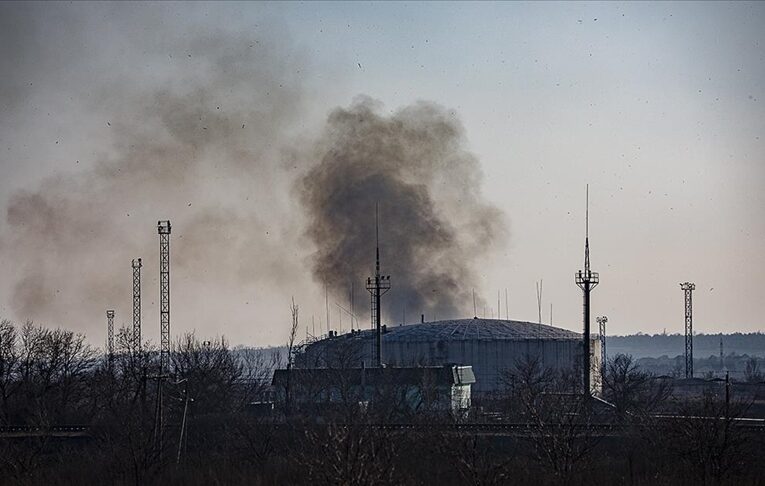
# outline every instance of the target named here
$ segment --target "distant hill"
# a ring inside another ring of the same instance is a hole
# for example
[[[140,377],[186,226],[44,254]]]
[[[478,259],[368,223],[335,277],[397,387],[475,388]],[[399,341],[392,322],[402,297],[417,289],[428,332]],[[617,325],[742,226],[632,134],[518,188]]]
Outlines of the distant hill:
[[[606,346],[608,354],[612,355],[620,353],[629,354],[636,358],[650,357],[655,358],[663,356],[673,357],[684,354],[684,336],[680,334],[638,334],[623,336],[606,336]],[[707,358],[711,356],[719,357],[720,349],[720,341],[722,338],[724,355],[733,354],[755,356],[761,357],[765,356],[765,333],[734,333],[732,334],[698,334],[693,337],[694,358]]]

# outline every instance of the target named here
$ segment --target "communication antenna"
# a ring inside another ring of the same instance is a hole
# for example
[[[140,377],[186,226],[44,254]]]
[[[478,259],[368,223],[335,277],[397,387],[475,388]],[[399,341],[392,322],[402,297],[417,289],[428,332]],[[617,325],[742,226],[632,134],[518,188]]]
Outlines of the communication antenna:
[[[376,257],[375,276],[367,279],[366,289],[371,293],[371,316],[372,324],[376,329],[376,362],[378,367],[382,367],[383,360],[382,351],[381,305],[381,297],[391,289],[390,276],[384,276],[380,274],[379,228],[378,206],[376,203],[375,210],[376,252]]]
[[[107,354],[108,364],[110,368],[113,362],[114,354],[114,324],[115,310],[106,310],[107,322]]]
[[[476,304],[475,291],[473,288],[472,291],[473,302],[474,312],[474,319],[477,319],[477,311]]]
[[[694,373],[693,368],[693,340],[692,317],[692,293],[695,288],[695,284],[690,282],[680,283],[680,288],[684,291],[685,325],[685,363],[686,367],[685,378],[693,378]]]
[[[538,314],[538,323],[541,324],[542,322],[542,290],[543,280],[541,279],[540,281],[536,283],[537,294]]]
[[[508,291],[506,287],[505,289],[505,301],[506,315],[506,319],[509,320],[508,300]]]
[[[550,306],[550,324],[552,327],[553,323],[553,304],[551,301]]]
[[[133,318],[132,341],[132,348],[134,352],[139,353],[141,352],[142,343],[141,332],[141,272],[142,262],[141,258],[132,260],[133,294]]]
[[[584,270],[579,270],[575,275],[575,282],[583,290],[583,388],[583,392],[586,397],[591,396],[590,375],[591,371],[590,328],[590,292],[599,284],[599,274],[590,270],[589,245],[589,189],[587,184],[586,191],[586,220]]]
[[[351,326],[351,330],[352,332],[355,326],[354,321],[355,317],[354,310],[354,290],[353,281],[351,281],[350,286],[350,310]]]
[[[330,331],[330,312],[328,302],[328,287],[325,279],[325,297],[326,319],[327,325],[328,335]]]

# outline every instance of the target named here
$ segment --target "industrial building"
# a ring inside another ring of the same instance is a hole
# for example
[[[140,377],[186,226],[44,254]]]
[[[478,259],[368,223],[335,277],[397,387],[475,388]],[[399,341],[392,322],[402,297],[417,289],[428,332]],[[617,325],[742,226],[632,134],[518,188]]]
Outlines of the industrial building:
[[[420,323],[393,327],[382,327],[382,362],[389,367],[460,365],[471,366],[476,381],[471,390],[477,394],[485,394],[503,390],[503,375],[519,361],[527,356],[540,359],[542,367],[556,369],[581,369],[583,342],[581,334],[548,325],[519,321],[476,318]],[[295,365],[306,368],[358,368],[375,362],[376,348],[375,330],[363,330],[340,335],[332,334],[328,337],[308,343],[298,357]],[[598,338],[590,339],[591,368],[590,381],[593,392],[599,392],[600,346]]]
[[[393,367],[375,368],[321,368],[283,369],[275,370],[272,384],[277,401],[286,401],[287,387],[291,387],[292,404],[318,417],[334,405],[362,404],[374,407],[378,405],[392,406],[399,412],[412,413],[424,410],[449,412],[452,416],[461,417],[467,414],[471,405],[471,387],[476,381],[470,366],[447,365],[442,366]]]

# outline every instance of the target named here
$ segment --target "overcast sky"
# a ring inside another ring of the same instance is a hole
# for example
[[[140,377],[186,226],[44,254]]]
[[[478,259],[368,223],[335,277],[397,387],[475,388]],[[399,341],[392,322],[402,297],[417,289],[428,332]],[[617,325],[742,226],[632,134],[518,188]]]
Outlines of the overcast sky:
[[[589,183],[591,260],[602,281],[592,295],[595,315],[608,315],[610,334],[683,332],[683,298],[679,282],[695,281],[694,328],[697,332],[761,331],[765,265],[765,3],[573,3],[281,3],[191,4],[3,3],[0,8],[0,199],[5,215],[0,222],[0,315],[79,330],[99,345],[105,336],[105,309],[115,308],[119,324],[131,322],[130,258],[144,257],[144,336],[157,341],[156,219],[173,219],[173,331],[228,336],[234,344],[269,345],[286,341],[290,296],[296,295],[304,325],[325,318],[324,290],[311,273],[312,242],[305,235],[306,217],[294,193],[294,180],[312,166],[308,149],[334,108],[350,106],[360,94],[375,99],[383,116],[422,100],[439,104],[464,126],[464,147],[480,161],[482,199],[502,211],[507,238],[475,260],[476,286],[490,316],[507,288],[511,319],[537,320],[536,281],[543,279],[543,320],[564,328],[581,330],[581,294],[573,279],[583,260],[585,185]],[[333,328],[339,325],[337,302],[348,290],[335,288],[331,301]],[[356,307],[366,307],[369,298],[357,291]],[[419,321],[419,310],[409,309],[406,320]],[[471,315],[472,301],[457,306]]]

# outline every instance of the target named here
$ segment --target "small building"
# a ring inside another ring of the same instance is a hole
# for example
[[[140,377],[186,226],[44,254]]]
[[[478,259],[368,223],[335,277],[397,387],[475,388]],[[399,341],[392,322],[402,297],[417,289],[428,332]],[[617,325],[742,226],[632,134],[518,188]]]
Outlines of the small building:
[[[272,383],[277,401],[285,402],[288,389],[293,407],[320,416],[325,410],[346,405],[353,407],[361,406],[368,409],[386,410],[397,415],[409,415],[426,411],[446,412],[458,417],[465,417],[471,405],[471,388],[476,380],[471,366],[446,365],[442,366],[360,368],[299,368],[275,370]]]

